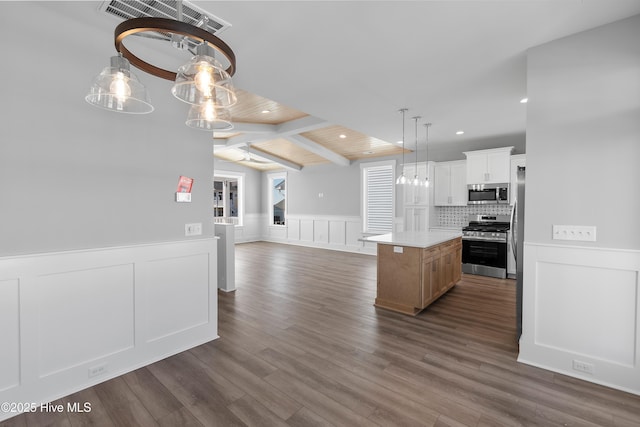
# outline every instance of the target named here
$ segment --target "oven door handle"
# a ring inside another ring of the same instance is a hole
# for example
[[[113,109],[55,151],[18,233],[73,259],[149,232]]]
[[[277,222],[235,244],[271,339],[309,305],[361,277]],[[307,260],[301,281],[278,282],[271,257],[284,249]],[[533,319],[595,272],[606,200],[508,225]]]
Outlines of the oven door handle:
[[[491,242],[502,243],[506,243],[506,239],[499,239],[488,237],[489,238],[477,237],[462,237],[462,241],[476,241]]]

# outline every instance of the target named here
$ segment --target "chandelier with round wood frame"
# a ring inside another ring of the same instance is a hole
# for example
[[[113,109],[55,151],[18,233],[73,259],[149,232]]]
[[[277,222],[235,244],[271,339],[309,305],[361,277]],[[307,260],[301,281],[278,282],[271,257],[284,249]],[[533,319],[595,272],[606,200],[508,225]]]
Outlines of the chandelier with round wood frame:
[[[236,58],[232,49],[221,39],[204,29],[182,21],[164,18],[143,17],[129,19],[119,24],[114,30],[114,42],[118,55],[111,58],[110,67],[106,67],[95,79],[89,93],[84,99],[91,104],[112,111],[137,114],[145,114],[153,111],[146,89],[134,74],[130,70],[130,63],[137,68],[157,77],[175,82],[170,92],[178,99],[193,106],[186,124],[190,127],[203,130],[229,130],[233,128],[229,109],[237,100],[231,78],[236,73]],[[127,47],[124,42],[127,37],[134,35],[153,37],[151,33],[171,35],[172,43],[174,37],[187,38],[196,51],[191,60],[174,71],[164,69],[145,61]],[[228,64],[226,68],[217,60],[216,56],[223,56]]]
[[[147,32],[169,33],[178,34],[203,43],[206,43],[225,57],[230,64],[225,71],[231,76],[235,75],[236,63],[236,58],[234,52],[223,40],[203,29],[184,22],[165,18],[133,18],[123,22],[118,25],[115,30],[115,46],[117,51],[132,64],[136,67],[148,73],[164,79],[174,81],[177,73],[157,67],[144,61],[130,51],[124,46],[123,42],[126,36]]]

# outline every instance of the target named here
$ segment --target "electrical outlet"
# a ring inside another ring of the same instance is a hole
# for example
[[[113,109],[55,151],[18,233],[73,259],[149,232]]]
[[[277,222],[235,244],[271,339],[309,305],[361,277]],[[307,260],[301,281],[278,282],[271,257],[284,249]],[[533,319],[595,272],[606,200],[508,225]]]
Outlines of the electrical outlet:
[[[594,365],[589,363],[577,360],[573,360],[572,366],[574,370],[585,373],[589,374],[593,374],[594,372]]]
[[[555,240],[589,241],[596,241],[596,226],[583,226],[561,225],[553,225],[553,234],[552,238]]]
[[[102,375],[106,373],[107,371],[107,364],[103,364],[101,365],[95,366],[88,369],[88,377],[90,378]]]
[[[193,223],[189,224],[185,224],[185,236],[191,236],[202,235],[202,223]]]

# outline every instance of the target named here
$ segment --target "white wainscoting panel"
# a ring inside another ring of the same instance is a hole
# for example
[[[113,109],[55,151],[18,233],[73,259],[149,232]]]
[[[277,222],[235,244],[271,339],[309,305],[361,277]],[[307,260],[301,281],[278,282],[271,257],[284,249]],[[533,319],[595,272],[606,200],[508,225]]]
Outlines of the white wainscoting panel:
[[[36,281],[36,292],[38,309],[39,375],[44,377],[75,366],[133,348],[134,344],[134,281],[133,264],[125,264],[74,271],[67,271],[39,276]]]
[[[525,242],[524,254],[523,333],[520,342],[519,361],[640,395],[640,251],[623,250],[569,246],[529,244]],[[591,367],[591,372],[578,371],[574,366],[576,361],[584,363]]]
[[[300,221],[301,220],[293,218],[295,219],[288,218],[290,219],[287,219],[287,238],[290,240],[300,240]]]
[[[329,239],[328,243],[332,245],[339,246],[346,246],[346,232],[347,222],[340,220],[332,220],[328,221],[329,225]]]
[[[268,235],[270,240],[271,239],[280,241],[288,239],[287,238],[287,226],[283,226],[279,225],[277,226],[273,226],[269,225],[268,227],[267,225],[267,235]]]
[[[360,241],[363,235],[361,218],[350,216],[322,216],[300,215],[287,215],[287,231],[286,236],[275,235],[267,226],[262,240],[275,242],[353,252],[358,252],[376,255],[376,245]]]
[[[49,402],[211,340],[217,338],[217,238],[204,238],[183,241],[0,258],[0,329],[2,333],[0,357],[0,402]],[[17,414],[0,412],[0,421]]]
[[[19,333],[20,329],[19,312],[19,279],[0,280],[0,329],[2,348],[0,352],[0,392],[19,386],[20,361],[19,359],[20,351],[20,340]]]
[[[300,227],[300,241],[305,242],[314,242],[314,219],[299,219]]]
[[[263,224],[266,225],[267,215],[263,214],[245,214],[243,218],[243,226],[236,226],[234,235],[236,243],[258,241],[262,239],[264,232],[264,228]]]
[[[322,244],[329,244],[329,220],[323,219],[313,220],[313,241]]]
[[[137,317],[142,321],[142,329],[146,334],[142,339],[148,342],[154,341],[208,323],[210,315],[209,308],[208,254],[197,254],[192,256],[149,261],[140,267],[137,276],[142,282],[139,290],[142,294],[140,301],[144,302],[141,315]]]

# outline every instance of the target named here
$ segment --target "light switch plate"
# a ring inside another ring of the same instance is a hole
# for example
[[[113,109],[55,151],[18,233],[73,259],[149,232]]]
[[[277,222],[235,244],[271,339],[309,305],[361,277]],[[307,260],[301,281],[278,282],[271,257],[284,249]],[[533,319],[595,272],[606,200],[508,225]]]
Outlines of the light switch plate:
[[[553,234],[552,238],[555,240],[587,241],[596,241],[596,226],[585,226],[563,225],[553,225]]]
[[[185,236],[191,236],[202,235],[202,223],[193,223],[189,224],[185,224]]]
[[[394,253],[398,253],[402,254],[403,252],[403,247],[401,246],[394,246],[393,249]]]

